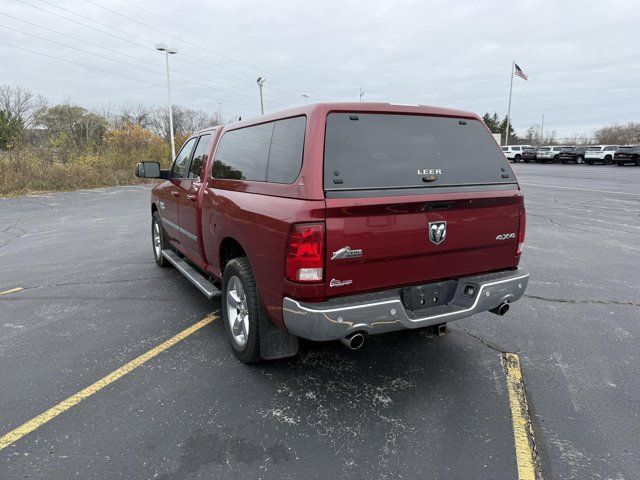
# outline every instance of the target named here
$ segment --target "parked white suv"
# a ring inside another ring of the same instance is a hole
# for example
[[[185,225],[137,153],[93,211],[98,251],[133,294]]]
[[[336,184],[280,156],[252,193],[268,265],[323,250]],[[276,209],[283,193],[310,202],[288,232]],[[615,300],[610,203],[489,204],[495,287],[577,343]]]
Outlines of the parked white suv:
[[[501,148],[505,155],[507,159],[514,162],[518,162],[522,161],[522,152],[525,148],[529,148],[529,145],[518,145],[514,146],[502,146]]]
[[[586,163],[590,165],[597,163],[609,164],[613,163],[614,155],[619,146],[609,145],[597,145],[595,146],[590,146],[585,153],[584,158]]]
[[[536,159],[538,163],[556,162],[557,157],[563,149],[567,148],[567,146],[543,146],[538,149]]]

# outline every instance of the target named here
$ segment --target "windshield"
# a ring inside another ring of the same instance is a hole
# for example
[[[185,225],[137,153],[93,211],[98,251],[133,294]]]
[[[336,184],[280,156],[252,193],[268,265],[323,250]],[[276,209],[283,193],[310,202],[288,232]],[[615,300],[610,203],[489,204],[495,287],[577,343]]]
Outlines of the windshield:
[[[326,190],[356,190],[389,188],[414,188],[502,183],[515,183],[515,179],[502,152],[484,126],[477,120],[419,115],[352,113],[332,113],[327,116],[324,165],[324,185]]]
[[[619,147],[619,150],[622,151],[629,152],[627,151],[632,151],[633,149],[633,147],[629,146],[625,146],[623,147]]]

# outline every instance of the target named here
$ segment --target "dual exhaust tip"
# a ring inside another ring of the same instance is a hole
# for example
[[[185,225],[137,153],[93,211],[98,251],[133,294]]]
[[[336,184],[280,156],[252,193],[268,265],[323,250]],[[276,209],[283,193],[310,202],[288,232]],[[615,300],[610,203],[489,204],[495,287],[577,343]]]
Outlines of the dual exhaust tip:
[[[355,332],[340,340],[341,343],[351,350],[358,350],[364,345],[365,339],[365,335],[359,332]],[[498,306],[490,310],[490,312],[500,316],[504,316],[508,312],[510,307],[507,302],[503,302]],[[446,335],[446,324],[437,325],[437,332],[438,336]]]
[[[364,334],[359,332],[355,332],[340,340],[341,343],[351,350],[357,350],[361,348],[364,344],[365,338]]]
[[[500,316],[504,316],[509,310],[510,307],[508,303],[505,302],[503,303],[493,309],[490,310],[490,312]]]

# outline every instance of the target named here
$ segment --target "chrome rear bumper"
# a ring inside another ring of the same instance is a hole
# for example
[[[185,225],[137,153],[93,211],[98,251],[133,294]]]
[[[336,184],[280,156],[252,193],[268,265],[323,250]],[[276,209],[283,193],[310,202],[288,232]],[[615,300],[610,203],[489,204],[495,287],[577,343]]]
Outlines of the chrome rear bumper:
[[[445,305],[425,309],[415,312],[405,309],[400,296],[400,289],[396,289],[338,298],[319,303],[305,303],[286,297],[283,301],[283,312],[285,325],[289,332],[300,337],[316,341],[337,340],[357,331],[375,334],[404,329],[420,328],[456,320],[496,308],[503,303],[511,303],[521,298],[527,286],[529,274],[520,269],[460,278],[451,302]],[[474,286],[474,295],[465,295],[465,288],[470,285]]]

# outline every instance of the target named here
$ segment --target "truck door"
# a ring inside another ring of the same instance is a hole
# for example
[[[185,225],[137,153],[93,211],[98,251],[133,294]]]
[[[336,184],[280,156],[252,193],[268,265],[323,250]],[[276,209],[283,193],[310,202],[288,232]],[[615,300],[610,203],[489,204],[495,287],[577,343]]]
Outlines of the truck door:
[[[198,142],[195,148],[186,178],[182,183],[185,193],[179,198],[178,205],[178,210],[179,224],[182,235],[182,245],[185,249],[187,254],[194,260],[199,261],[203,260],[200,247],[200,221],[198,196],[203,182],[203,168],[207,161],[212,138],[214,134],[208,133],[199,137]]]
[[[180,198],[186,195],[183,183],[187,177],[190,159],[198,137],[188,140],[184,145],[176,157],[171,169],[169,182],[166,182],[159,193],[162,224],[167,236],[179,245],[183,242],[184,235],[181,234],[179,223],[179,204]]]

